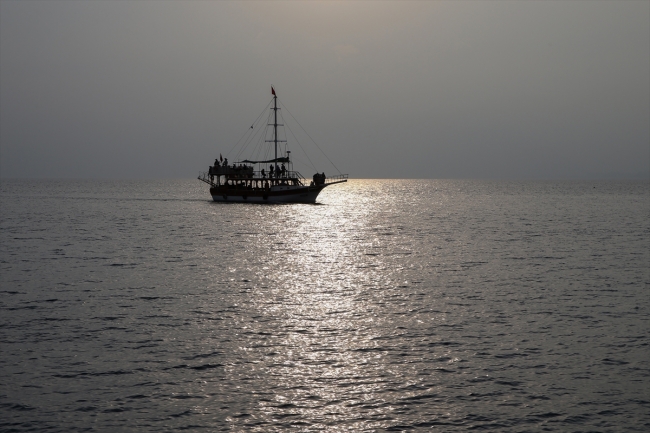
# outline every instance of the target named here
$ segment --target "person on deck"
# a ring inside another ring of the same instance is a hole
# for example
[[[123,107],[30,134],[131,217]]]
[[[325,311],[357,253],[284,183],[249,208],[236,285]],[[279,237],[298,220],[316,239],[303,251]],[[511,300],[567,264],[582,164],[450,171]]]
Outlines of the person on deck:
[[[286,172],[286,168],[283,162],[281,166],[281,171],[282,177],[285,177]]]

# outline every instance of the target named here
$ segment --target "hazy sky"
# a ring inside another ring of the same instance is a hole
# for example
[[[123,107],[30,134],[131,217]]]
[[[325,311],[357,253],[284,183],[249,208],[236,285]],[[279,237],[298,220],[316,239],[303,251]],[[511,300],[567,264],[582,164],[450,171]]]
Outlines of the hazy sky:
[[[284,104],[341,171],[357,178],[507,178],[512,179],[641,178],[650,176],[650,1],[510,1],[368,2],[20,1],[0,0],[0,176],[59,178],[192,178],[205,169],[221,151],[224,157],[271,100],[271,84]],[[312,157],[318,169],[333,172],[314,149]],[[310,178],[312,169],[300,169]]]

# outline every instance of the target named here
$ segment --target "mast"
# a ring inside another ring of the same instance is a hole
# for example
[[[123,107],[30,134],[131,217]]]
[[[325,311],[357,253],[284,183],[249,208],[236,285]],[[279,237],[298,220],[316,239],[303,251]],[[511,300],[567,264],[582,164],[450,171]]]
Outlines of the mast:
[[[275,155],[275,159],[277,160],[277,154],[278,140],[277,129],[278,125],[277,120],[277,97],[273,91],[274,105],[274,135]],[[275,163],[277,166],[277,162]]]
[[[274,157],[275,164],[277,164],[278,152],[278,142],[286,142],[286,140],[278,140],[278,126],[285,126],[282,124],[278,124],[277,117],[277,112],[280,108],[277,107],[277,97],[274,89],[272,86],[273,101],[274,103],[272,108],[270,109],[274,110],[274,122],[272,125],[274,126],[273,133],[274,136],[272,140],[265,140],[265,142],[274,142],[274,148],[275,154],[274,152],[275,159]],[[266,124],[270,126],[272,124]]]

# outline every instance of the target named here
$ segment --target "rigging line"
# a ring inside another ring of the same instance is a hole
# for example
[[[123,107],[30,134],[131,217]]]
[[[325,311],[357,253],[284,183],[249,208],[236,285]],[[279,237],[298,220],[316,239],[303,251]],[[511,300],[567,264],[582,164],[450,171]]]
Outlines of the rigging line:
[[[253,145],[252,150],[248,154],[251,158],[255,151],[256,147],[260,145],[266,135],[266,132],[268,128],[268,125],[263,128],[254,129],[254,131],[248,138],[245,144],[242,146],[237,154],[235,159],[240,160],[250,146]],[[254,145],[257,136],[258,138],[258,142],[257,146]],[[271,115],[269,113],[269,118]]]
[[[267,124],[264,128],[260,128],[258,131],[259,135],[257,139],[257,143],[252,150],[250,155],[253,160],[259,160],[266,159],[259,157],[264,148],[265,139],[268,134],[268,130],[269,126],[268,127],[269,120],[272,115],[270,112],[267,118]]]
[[[282,112],[280,112],[281,121],[283,125],[285,132],[284,136],[285,140],[284,146],[285,152],[285,156],[288,145],[288,137],[286,133],[287,128],[295,141],[301,149],[306,158],[309,160],[309,163],[314,170],[314,171],[318,171],[315,166],[309,157],[308,153],[305,150],[296,136],[291,129],[289,125],[285,120],[283,116]],[[308,165],[302,161],[298,161],[306,166]]]
[[[255,134],[251,134],[244,144],[241,146],[234,159],[237,160],[241,159],[242,155],[253,141],[255,136]]]
[[[245,152],[249,145],[251,145],[254,141],[256,136],[262,132],[262,129],[260,128],[256,130],[253,127],[253,132],[251,133],[246,141],[237,154],[236,153],[235,159],[241,159],[242,154]]]
[[[296,122],[303,131],[307,135],[320,151],[332,165],[338,172],[340,174],[342,173],[341,172],[322,150],[315,141],[300,124],[297,119],[293,116],[286,106],[280,102],[282,106]]]
[[[253,152],[252,156],[254,156],[253,160],[260,160],[264,159],[259,157],[261,153],[264,149],[265,138],[267,134],[268,126],[268,124],[264,129],[260,129],[260,132],[264,132],[259,135],[258,141],[257,144]],[[267,120],[267,125],[268,123],[268,118]]]
[[[293,162],[293,161],[297,161],[298,163],[302,165],[307,166],[307,163],[306,163],[298,157],[292,156],[292,164]],[[314,169],[315,171],[317,170],[315,169]]]
[[[265,152],[265,157],[262,159],[267,160],[272,158],[268,155],[270,155],[272,151],[272,146],[266,141],[268,137],[272,138],[272,133],[269,132],[270,127],[271,129],[271,124],[273,116],[273,112],[269,112],[269,116],[267,118],[267,123],[264,132],[263,142],[265,143],[262,148],[266,153]]]
[[[226,154],[227,157],[237,146],[238,146],[240,141],[248,134],[251,128],[247,128],[246,132],[242,135],[242,136],[235,144]],[[253,122],[253,126],[256,124],[262,115],[269,107],[272,101],[272,99],[262,111],[255,121]]]
[[[260,149],[260,146],[261,140],[257,140],[257,142],[254,147],[251,153],[251,156],[253,160],[259,159],[258,157]]]
[[[259,159],[266,160],[270,159],[269,155],[272,151],[272,147],[266,143],[267,137],[270,137],[269,129],[271,128],[272,124],[271,124],[274,114],[273,112],[269,112],[264,130],[264,132],[260,138],[260,147],[262,151],[266,148],[266,153],[264,158]]]
[[[250,143],[251,139],[253,135],[251,134],[249,134],[249,136],[240,147],[234,158],[234,160],[236,160],[240,159],[241,154],[244,152]]]
[[[300,143],[299,141],[291,129],[285,121],[285,128],[288,129],[291,134],[298,145],[299,145],[305,156],[308,159],[311,166],[316,172],[317,170],[315,166],[309,157],[308,154]]]

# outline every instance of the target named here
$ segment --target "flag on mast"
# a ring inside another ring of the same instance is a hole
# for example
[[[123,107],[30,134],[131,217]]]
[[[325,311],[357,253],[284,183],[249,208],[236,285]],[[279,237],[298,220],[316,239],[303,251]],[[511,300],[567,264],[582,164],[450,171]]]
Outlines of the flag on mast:
[[[272,93],[275,97],[276,95],[275,91],[272,85]]]

